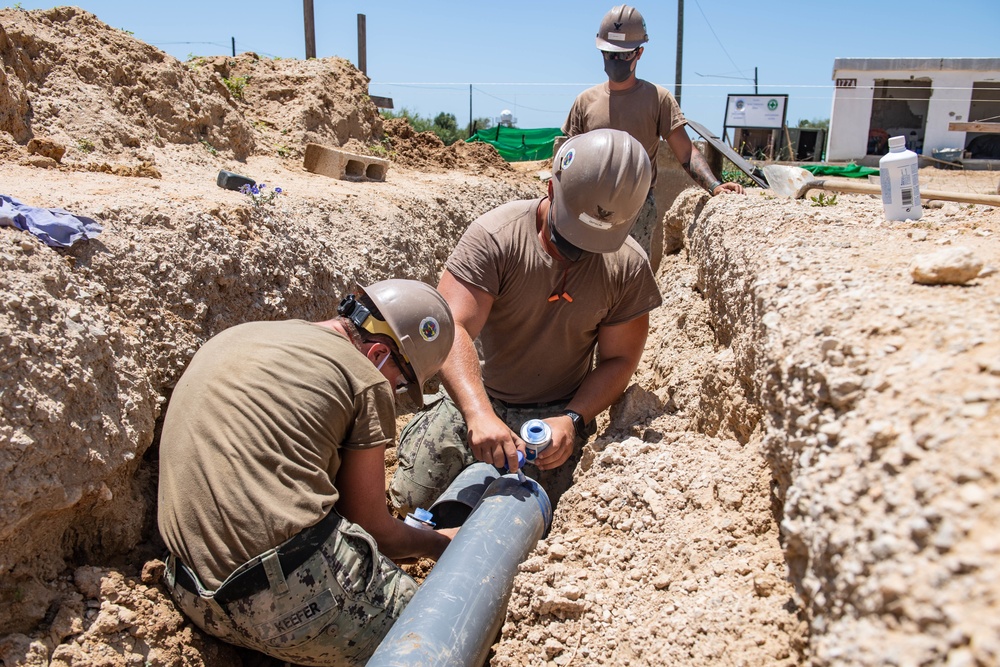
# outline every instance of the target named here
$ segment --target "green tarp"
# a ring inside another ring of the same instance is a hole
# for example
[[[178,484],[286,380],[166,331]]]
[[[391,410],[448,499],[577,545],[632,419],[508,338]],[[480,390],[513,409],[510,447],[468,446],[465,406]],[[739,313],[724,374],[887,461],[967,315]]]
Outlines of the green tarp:
[[[498,126],[490,129],[479,130],[465,142],[483,142],[492,144],[497,150],[504,160],[509,162],[543,160],[553,158],[553,142],[556,137],[562,136],[562,131],[557,128],[523,129],[503,126]]]
[[[817,176],[825,175],[830,176],[837,176],[853,178],[865,178],[869,175],[877,175],[881,172],[877,169],[858,165],[854,163],[846,165],[803,165],[803,168]]]

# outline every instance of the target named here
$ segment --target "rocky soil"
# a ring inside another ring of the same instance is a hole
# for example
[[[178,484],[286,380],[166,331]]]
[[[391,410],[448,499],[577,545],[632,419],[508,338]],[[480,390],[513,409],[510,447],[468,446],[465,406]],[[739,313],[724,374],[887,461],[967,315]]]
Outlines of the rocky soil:
[[[667,214],[657,277],[663,295],[635,383],[607,415],[556,512],[552,531],[522,565],[490,664],[1000,665],[1000,278],[1000,209],[951,203],[927,209],[922,220],[886,223],[873,197],[840,194],[832,206],[782,199],[757,189],[744,196],[708,199],[668,162],[661,166],[660,202],[677,200]],[[447,147],[396,122],[383,123],[367,99],[365,78],[344,60],[273,61],[250,55],[179,62],[77,9],[0,12],[0,192],[33,206],[61,208],[99,220],[104,232],[69,249],[50,249],[29,233],[0,227],[0,567],[0,661],[4,665],[253,665],[256,659],[203,635],[178,613],[160,585],[162,547],[154,526],[158,421],[175,382],[198,345],[228,326],[251,319],[327,318],[346,288],[390,276],[436,282],[444,259],[471,219],[505,201],[540,194],[539,164],[510,167],[482,144]],[[386,182],[349,183],[311,174],[300,167],[308,141],[392,159]],[[923,169],[923,187],[993,194],[997,174]],[[285,191],[267,203],[215,186],[220,168],[246,174]],[[969,251],[962,261],[929,259],[945,284],[915,283],[911,266],[916,259],[959,248]]]

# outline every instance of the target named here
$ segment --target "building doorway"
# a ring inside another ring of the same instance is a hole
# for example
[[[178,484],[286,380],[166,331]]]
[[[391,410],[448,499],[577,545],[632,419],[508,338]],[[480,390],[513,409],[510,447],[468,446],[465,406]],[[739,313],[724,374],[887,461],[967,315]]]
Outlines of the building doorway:
[[[888,138],[894,136],[902,136],[906,138],[906,147],[918,154],[922,152],[926,122],[932,88],[930,79],[897,80],[885,79],[876,79],[868,139],[867,154],[878,156],[888,153]]]

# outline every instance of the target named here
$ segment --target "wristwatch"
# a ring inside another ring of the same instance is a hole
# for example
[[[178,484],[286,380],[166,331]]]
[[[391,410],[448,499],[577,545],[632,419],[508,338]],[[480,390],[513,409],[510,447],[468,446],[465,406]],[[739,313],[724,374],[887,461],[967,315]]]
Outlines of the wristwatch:
[[[569,417],[573,423],[574,429],[578,437],[585,440],[587,439],[586,424],[584,418],[578,413],[572,410],[562,410],[561,414]]]

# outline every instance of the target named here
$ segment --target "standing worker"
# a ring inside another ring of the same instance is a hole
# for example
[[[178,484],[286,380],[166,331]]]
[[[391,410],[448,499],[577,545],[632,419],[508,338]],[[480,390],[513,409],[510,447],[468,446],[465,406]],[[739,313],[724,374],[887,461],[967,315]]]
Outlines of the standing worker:
[[[472,222],[450,255],[438,287],[456,317],[456,342],[440,373],[447,393],[441,392],[403,430],[397,450],[399,465],[390,486],[390,499],[400,513],[430,505],[466,467],[480,460],[516,471],[517,451],[526,452],[518,430],[529,419],[543,419],[551,429],[551,443],[526,471],[540,483],[554,503],[570,484],[585,441],[595,432],[594,419],[624,393],[643,351],[648,329],[648,313],[662,303],[647,258],[628,234],[648,193],[651,174],[649,158],[637,140],[621,130],[603,129],[569,138],[556,154],[547,197],[506,203]],[[483,362],[481,367],[474,340],[482,345]]]
[[[743,187],[736,183],[723,183],[715,177],[704,157],[691,141],[684,128],[686,121],[676,101],[667,89],[636,77],[636,68],[648,39],[645,22],[638,10],[627,5],[620,5],[612,8],[602,19],[596,39],[596,46],[602,53],[608,81],[583,91],[575,100],[561,131],[570,137],[599,128],[607,127],[626,131],[640,141],[650,158],[653,176],[648,195],[631,234],[649,256],[652,237],[659,220],[653,189],[657,173],[656,158],[661,136],[666,140],[683,168],[696,183],[713,195],[730,193],[743,194]]]
[[[415,592],[418,584],[393,562],[440,556],[458,529],[435,531],[412,527],[390,515],[385,497],[385,449],[395,438],[395,399],[405,394],[422,405],[422,383],[439,370],[453,344],[454,326],[450,309],[440,294],[428,285],[411,280],[385,280],[342,300],[336,318],[314,323],[298,320],[247,323],[230,328],[212,338],[195,354],[172,394],[161,435],[158,519],[160,532],[169,550],[165,583],[182,611],[203,630],[226,641],[299,665],[364,665]]]

